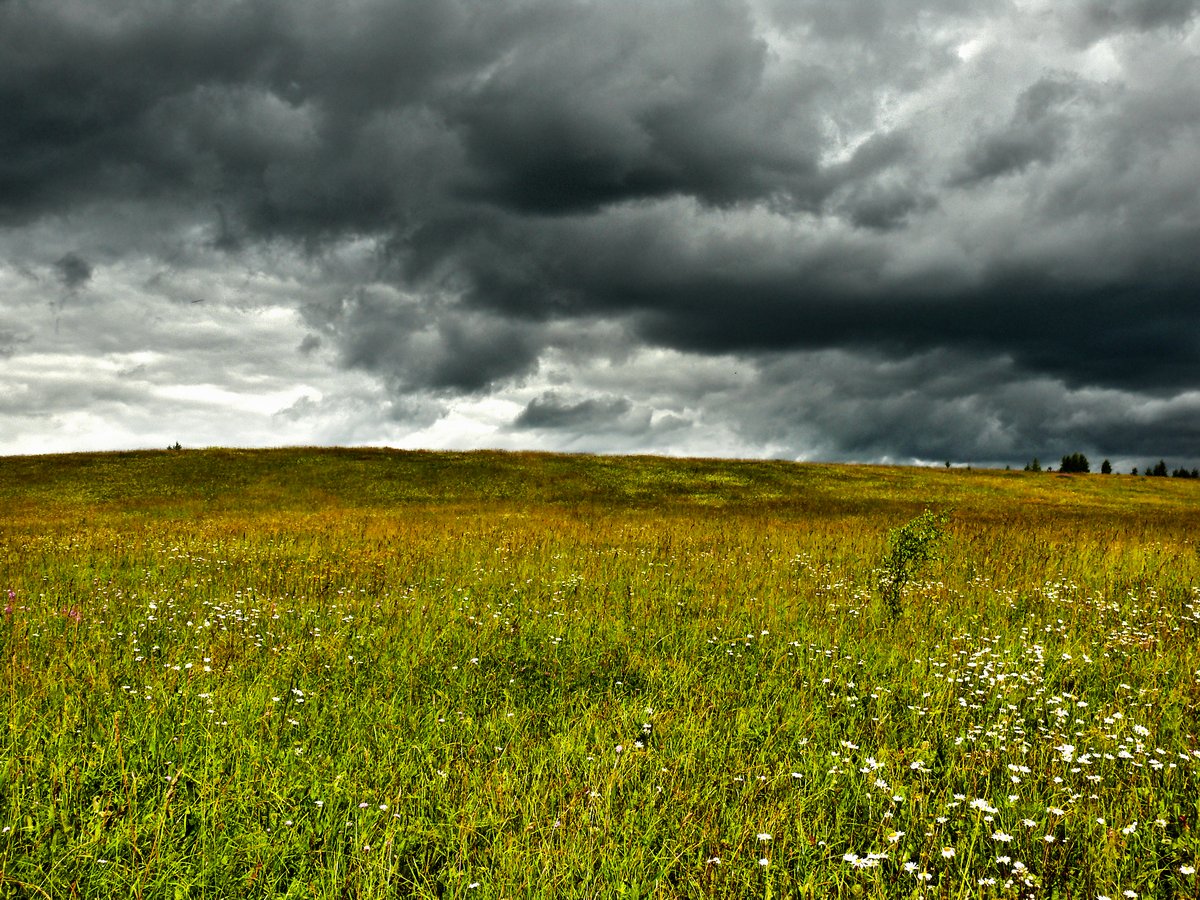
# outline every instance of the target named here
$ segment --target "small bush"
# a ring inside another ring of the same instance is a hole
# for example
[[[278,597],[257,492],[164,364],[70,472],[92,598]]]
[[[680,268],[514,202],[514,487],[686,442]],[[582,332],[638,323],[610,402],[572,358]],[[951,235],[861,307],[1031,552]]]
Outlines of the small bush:
[[[949,512],[936,512],[928,510],[908,522],[889,531],[888,540],[888,551],[881,568],[879,587],[892,621],[898,620],[903,612],[901,597],[903,587],[922,566],[940,557],[942,548],[947,539],[946,529],[949,519]]]

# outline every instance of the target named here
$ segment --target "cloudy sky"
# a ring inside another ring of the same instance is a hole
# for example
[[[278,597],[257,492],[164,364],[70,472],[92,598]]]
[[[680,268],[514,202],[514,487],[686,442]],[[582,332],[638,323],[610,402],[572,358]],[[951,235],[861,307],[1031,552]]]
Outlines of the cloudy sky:
[[[1200,0],[123,0],[0,0],[0,453],[204,445],[375,444],[1012,465],[1078,451],[1128,465],[1200,463]]]

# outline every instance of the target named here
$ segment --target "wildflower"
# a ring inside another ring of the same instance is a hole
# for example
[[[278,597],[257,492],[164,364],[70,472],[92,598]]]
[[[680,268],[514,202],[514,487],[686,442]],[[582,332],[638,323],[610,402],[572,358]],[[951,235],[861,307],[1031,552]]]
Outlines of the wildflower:
[[[901,838],[905,835],[905,832],[896,830],[892,832],[887,839],[890,843],[898,843]]]
[[[716,856],[706,859],[706,863],[710,865],[721,865],[721,858]]]
[[[769,865],[769,858],[760,858],[758,861],[759,865],[765,867]]]
[[[1007,843],[1012,841],[1012,835],[1006,833],[1001,831],[996,831],[992,836],[993,840]]]
[[[941,853],[942,857],[946,859],[952,859],[955,855],[955,848],[947,846],[942,848]]]
[[[1181,874],[1188,875],[1194,874],[1196,872],[1196,868],[1191,865],[1183,864],[1185,865],[1181,865],[1179,870]]]
[[[758,841],[762,842],[766,842],[772,840],[772,835],[768,833],[758,833],[756,836]]]

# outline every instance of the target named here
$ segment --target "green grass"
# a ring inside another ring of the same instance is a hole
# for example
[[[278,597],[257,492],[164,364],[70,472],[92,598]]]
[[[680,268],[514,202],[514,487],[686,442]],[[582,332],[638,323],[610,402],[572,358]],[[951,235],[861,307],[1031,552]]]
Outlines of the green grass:
[[[0,593],[10,599],[0,627],[0,694],[9,726],[0,743],[0,897],[1044,897],[1197,896],[1200,804],[1200,552],[1200,482],[1172,479],[647,458],[294,449],[0,458]],[[889,530],[927,509],[952,511],[944,558],[912,575],[894,623],[876,591]]]

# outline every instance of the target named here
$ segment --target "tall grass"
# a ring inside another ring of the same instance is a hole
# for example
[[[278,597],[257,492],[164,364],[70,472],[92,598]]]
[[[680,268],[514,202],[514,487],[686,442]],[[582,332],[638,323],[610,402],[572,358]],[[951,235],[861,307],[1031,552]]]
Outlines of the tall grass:
[[[1200,484],[1184,480],[629,458],[287,450],[0,458],[0,590],[6,597],[0,694],[10,724],[0,743],[0,897],[725,897],[1196,896],[1200,594]],[[953,510],[944,557],[905,586],[902,619],[893,623],[876,591],[888,531],[925,508]]]

